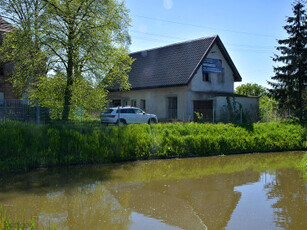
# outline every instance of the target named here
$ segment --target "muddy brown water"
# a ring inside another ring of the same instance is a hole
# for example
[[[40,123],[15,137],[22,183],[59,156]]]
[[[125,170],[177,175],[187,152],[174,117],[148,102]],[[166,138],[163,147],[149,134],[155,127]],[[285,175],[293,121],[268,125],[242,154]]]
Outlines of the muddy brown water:
[[[229,229],[307,229],[307,181],[303,178],[304,171],[297,167],[305,152],[285,152],[281,153],[250,154],[184,159],[145,161],[121,164],[75,167],[48,170],[42,169],[23,174],[0,175],[0,204],[11,217],[26,221],[32,217],[36,218],[40,227],[48,227],[51,223],[55,223],[58,229]]]

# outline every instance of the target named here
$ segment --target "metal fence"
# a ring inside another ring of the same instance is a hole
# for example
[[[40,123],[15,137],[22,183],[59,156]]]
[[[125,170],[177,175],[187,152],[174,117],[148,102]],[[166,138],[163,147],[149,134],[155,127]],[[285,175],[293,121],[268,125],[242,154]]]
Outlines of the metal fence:
[[[15,121],[23,122],[40,124],[48,122],[49,118],[49,112],[48,108],[41,107],[38,102],[39,101],[31,100],[8,99],[2,99],[4,100],[0,100],[0,122]]]
[[[5,99],[0,101],[0,123],[4,123],[12,121],[18,121],[21,125],[24,123],[47,124],[55,126],[63,126],[77,129],[83,132],[88,129],[90,130],[102,127],[100,119],[100,115],[103,109],[98,110],[93,110],[81,105],[82,106],[69,106],[69,117],[68,121],[62,121],[63,105],[53,105],[46,108],[39,105],[38,101],[32,100]],[[240,108],[236,109],[231,109],[224,107],[219,111],[214,110],[216,109],[206,110],[198,113],[194,113],[193,116],[188,117],[183,115],[183,119],[177,119],[177,109],[174,113],[172,110],[173,120],[167,119],[164,120],[159,118],[159,122],[172,122],[176,121],[183,122],[189,122],[193,121],[201,123],[205,122],[214,123],[220,122],[227,123],[248,123],[258,121],[266,122],[273,121],[290,120],[294,117],[291,111],[281,112],[276,110],[266,113],[259,118],[259,113],[253,111],[253,108],[247,109]]]

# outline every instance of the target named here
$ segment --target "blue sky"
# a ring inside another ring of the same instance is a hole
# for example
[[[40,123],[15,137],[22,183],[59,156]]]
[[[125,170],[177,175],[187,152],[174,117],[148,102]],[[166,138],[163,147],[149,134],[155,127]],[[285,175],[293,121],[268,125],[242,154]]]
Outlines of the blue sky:
[[[241,83],[236,83],[236,86],[247,83],[256,83],[268,87],[267,82],[273,74],[273,66],[277,64],[273,62],[271,57],[276,53],[277,40],[288,37],[283,28],[286,23],[286,16],[292,16],[292,1],[288,0],[191,0],[125,0],[126,6],[130,11],[131,23],[130,33],[132,41],[130,48],[130,52],[138,51],[162,46],[178,42],[210,36],[218,34],[239,71],[243,79]]]

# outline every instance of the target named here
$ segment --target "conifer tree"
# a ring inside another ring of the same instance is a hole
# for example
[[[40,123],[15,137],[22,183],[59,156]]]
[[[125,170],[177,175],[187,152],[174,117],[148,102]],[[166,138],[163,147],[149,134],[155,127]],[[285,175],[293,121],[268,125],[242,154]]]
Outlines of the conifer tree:
[[[305,7],[302,1],[298,1],[293,4],[293,17],[287,17],[287,23],[284,27],[289,37],[278,41],[279,46],[276,49],[280,52],[280,56],[275,54],[273,61],[282,63],[283,64],[274,68],[275,76],[272,77],[273,82],[267,82],[273,87],[269,91],[272,97],[278,101],[279,108],[285,110],[290,110],[295,116],[299,118],[301,122],[306,119],[306,110],[307,70],[307,17]]]

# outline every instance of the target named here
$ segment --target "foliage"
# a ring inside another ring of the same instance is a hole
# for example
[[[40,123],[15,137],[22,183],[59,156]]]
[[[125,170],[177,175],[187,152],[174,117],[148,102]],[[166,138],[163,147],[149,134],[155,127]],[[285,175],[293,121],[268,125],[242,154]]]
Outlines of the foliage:
[[[62,111],[61,115],[64,120],[68,119],[71,105],[85,105],[90,109],[101,108],[105,103],[106,89],[115,85],[119,85],[121,89],[129,89],[128,74],[132,61],[126,49],[130,42],[130,38],[127,31],[129,23],[128,11],[125,7],[124,3],[113,0],[106,1],[102,0],[93,1],[83,0],[30,0],[3,0],[0,5],[0,13],[17,27],[13,32],[7,33],[0,51],[6,62],[14,62],[15,68],[11,80],[15,88],[22,92],[26,89],[30,99],[39,100],[42,106],[47,106],[54,102],[53,106],[58,106]]]
[[[37,229],[37,221],[33,218],[29,221],[23,220],[22,222],[15,219],[14,221],[7,213],[6,213],[1,205],[0,206],[0,229],[7,230],[32,230]],[[55,230],[56,229],[56,225],[54,223],[53,227],[50,226],[46,229],[51,229]],[[45,229],[47,228],[43,228],[41,229]]]
[[[259,98],[259,114],[260,112],[261,121],[274,121],[279,120],[278,110],[278,106],[277,101],[266,95],[263,96]]]
[[[236,86],[235,93],[238,94],[250,96],[256,96],[261,97],[266,95],[266,88],[265,88],[262,86],[255,83],[246,83],[248,84],[243,84],[237,87]]]
[[[3,34],[3,42],[0,48],[0,53],[3,62],[14,63],[13,67],[11,63],[12,75],[10,80],[14,87],[15,93],[20,95],[32,89],[32,85],[35,84],[35,80],[46,75],[47,68],[46,67],[47,53],[42,52],[42,46],[40,41],[41,29],[44,22],[44,3],[40,0],[4,0],[0,2],[0,13],[2,17],[12,23],[14,27],[8,32]]]
[[[304,156],[299,165],[299,167],[303,169],[303,176],[305,179],[306,181],[307,179],[307,151]]]
[[[223,122],[227,122],[238,123],[247,122],[247,119],[246,121],[248,111],[243,111],[243,107],[242,107],[241,103],[237,102],[235,97],[226,97],[226,99],[227,105],[224,105],[221,109],[220,114],[221,112],[221,121]]]
[[[198,112],[194,112],[196,116],[197,120],[197,122],[202,123],[204,123],[206,120],[203,114],[203,113]]]
[[[232,124],[203,124],[193,123],[157,124],[151,125],[145,124],[121,126],[119,130],[116,126],[104,126],[100,128],[84,125],[84,132],[80,134],[80,127],[57,125],[38,126],[29,124],[8,123],[0,125],[0,169],[5,171],[15,169],[27,170],[33,168],[44,166],[66,165],[115,162],[140,159],[174,157],[201,156],[216,154],[223,154],[253,152],[276,151],[307,149],[307,128],[298,124],[270,123],[238,125]]]
[[[249,83],[238,86],[237,89],[236,87],[235,93],[243,95],[252,96],[258,96],[259,98],[259,111],[260,121],[274,121],[281,120],[280,112],[281,113],[283,112],[279,110],[278,106],[278,102],[274,99],[268,94],[267,89],[262,86],[255,83],[253,84]]]
[[[281,109],[289,110],[293,111],[300,121],[307,119],[306,109],[307,105],[306,89],[307,77],[307,17],[305,7],[301,1],[297,1],[293,7],[293,11],[294,17],[287,17],[287,23],[284,27],[289,36],[287,39],[278,40],[279,45],[277,48],[281,55],[275,55],[273,61],[282,63],[284,65],[274,67],[275,76],[272,77],[273,82],[268,82],[273,88],[269,90],[273,98],[278,101],[278,104]]]

